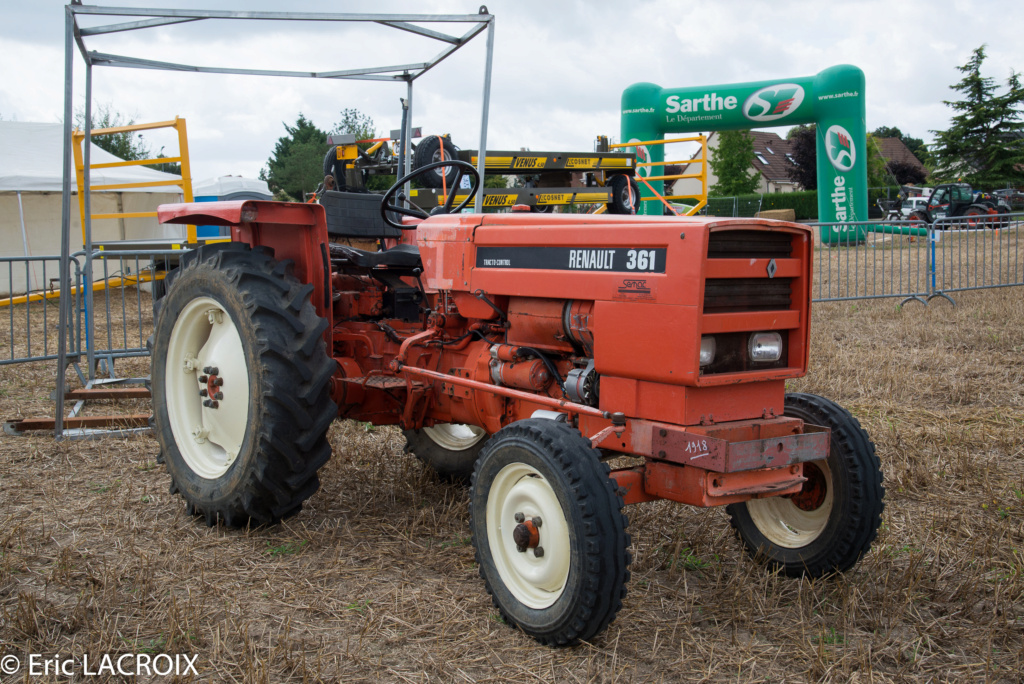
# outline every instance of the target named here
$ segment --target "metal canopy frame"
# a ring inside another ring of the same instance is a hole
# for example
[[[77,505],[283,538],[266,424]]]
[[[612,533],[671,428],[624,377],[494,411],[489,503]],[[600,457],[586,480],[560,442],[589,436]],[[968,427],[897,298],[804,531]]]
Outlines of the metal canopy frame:
[[[56,396],[55,438],[62,438],[67,351],[67,331],[70,319],[70,253],[71,181],[69,171],[72,157],[74,49],[76,45],[85,64],[84,183],[85,280],[92,282],[92,255],[90,168],[92,85],[92,67],[101,66],[201,73],[347,80],[405,82],[407,87],[404,131],[406,168],[411,168],[411,147],[408,143],[412,127],[413,82],[443,61],[486,29],[486,57],[484,71],[478,165],[480,179],[484,177],[495,24],[495,17],[482,5],[477,14],[377,14],[231,11],[191,9],[163,9],[82,5],[80,0],[73,0],[66,7],[62,214],[58,364]],[[436,40],[445,44],[443,49],[427,61],[385,66],[317,72],[230,68],[197,66],[89,51],[84,40],[89,37],[199,21],[207,19],[314,22],[368,22]],[[91,27],[79,27],[78,16],[130,17],[136,20]],[[435,23],[470,24],[469,30],[460,37],[418,25]],[[95,352],[92,337],[92,320],[87,327],[86,345],[89,381],[95,378]],[[483,185],[480,181],[474,211],[483,212]],[[86,287],[87,310],[92,315],[92,287]]]

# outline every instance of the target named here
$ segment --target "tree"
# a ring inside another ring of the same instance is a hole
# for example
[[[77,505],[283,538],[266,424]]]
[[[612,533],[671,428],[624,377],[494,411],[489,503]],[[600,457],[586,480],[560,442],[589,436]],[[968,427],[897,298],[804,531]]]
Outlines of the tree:
[[[1014,167],[1024,163],[1024,90],[1018,73],[1012,70],[1004,93],[998,94],[994,79],[980,75],[986,54],[984,44],[974,50],[967,64],[956,68],[965,75],[958,83],[949,87],[963,95],[963,99],[943,102],[956,112],[947,131],[931,131],[937,135],[932,151],[937,176],[944,180],[963,180],[976,187],[1000,187],[1021,182],[1023,174]]]
[[[877,138],[899,138],[912,154],[924,165],[928,160],[928,153],[927,148],[922,139],[903,134],[898,127],[881,126],[874,130],[871,134]]]
[[[816,126],[812,124],[796,126],[789,131],[786,138],[790,141],[794,165],[788,169],[790,179],[800,184],[804,190],[817,190]]]
[[[719,133],[718,146],[712,150],[709,163],[718,180],[714,186],[709,189],[709,193],[718,196],[729,196],[754,193],[758,186],[760,174],[751,168],[754,157],[753,138],[748,131],[724,131]]]
[[[136,160],[150,158],[150,151],[141,134],[137,132],[124,132],[115,134],[92,137],[92,142],[100,148],[123,160]],[[91,129],[113,128],[135,124],[135,118],[126,116],[116,111],[108,104],[99,104],[92,113],[91,122]],[[75,112],[74,126],[82,131],[85,127],[85,114],[84,109],[80,109]]]
[[[325,132],[318,128],[300,112],[294,126],[283,123],[287,133],[284,137],[279,138],[265,168],[260,173],[260,178],[267,181],[272,192],[283,199],[302,201],[306,198],[304,192],[313,192],[323,180],[323,160],[328,148]]]
[[[866,145],[867,149],[866,164],[868,187],[879,187],[889,185],[892,181],[887,169],[886,161],[882,156],[878,145],[873,134],[869,133],[866,136]]]
[[[162,148],[155,157],[140,132],[127,131],[120,133],[98,136],[90,138],[93,144],[120,159],[128,161],[155,158],[166,158]],[[129,117],[115,110],[108,104],[99,104],[92,114],[91,130],[120,127],[133,125],[136,120],[134,116]],[[164,163],[145,165],[146,167],[176,175],[181,175],[181,163]],[[74,124],[77,129],[84,130],[85,124],[85,113],[83,108],[75,112]]]
[[[181,164],[177,162],[165,162],[146,166],[151,168],[176,175],[181,175]],[[159,159],[167,158],[163,151],[163,146],[154,158]]]
[[[366,140],[376,138],[376,128],[372,119],[369,115],[362,114],[358,109],[351,108],[347,108],[341,111],[341,118],[339,122],[335,123],[331,133],[344,134],[353,134],[357,140]],[[367,149],[370,145],[368,142],[360,145],[363,150]]]
[[[339,122],[335,123],[332,132],[338,134],[353,134],[356,140],[366,140],[376,138],[377,134],[375,124],[370,116],[361,113],[357,108],[347,108],[341,111],[341,118]],[[371,174],[366,177],[365,184],[369,191],[383,193],[392,186],[397,179],[396,175],[388,174]],[[373,144],[369,143],[360,143],[359,147],[365,151]]]
[[[927,178],[927,171],[921,167],[912,163],[896,161],[888,161],[886,164],[887,173],[900,185],[919,185],[924,183]]]

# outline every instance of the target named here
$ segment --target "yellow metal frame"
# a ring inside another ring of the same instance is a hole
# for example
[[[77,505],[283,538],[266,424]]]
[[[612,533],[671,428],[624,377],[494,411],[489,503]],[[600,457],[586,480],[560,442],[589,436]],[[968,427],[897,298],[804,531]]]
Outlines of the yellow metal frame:
[[[678,160],[670,161],[640,163],[636,164],[637,169],[644,167],[665,166],[671,164],[681,164],[685,166],[696,163],[700,163],[700,173],[695,173],[651,176],[646,177],[647,181],[690,179],[700,179],[702,190],[701,194],[691,195],[673,195],[659,196],[655,193],[658,199],[664,202],[670,200],[697,199],[698,203],[688,211],[686,215],[696,215],[707,203],[708,190],[707,169],[708,150],[707,145],[708,137],[703,135],[689,137],[615,144],[609,145],[609,149],[637,147],[643,145],[664,145],[669,143],[688,142],[701,142],[701,154],[699,159]]]
[[[180,186],[185,202],[193,202],[192,182],[187,139],[186,120],[176,116],[174,120],[161,122],[137,124],[101,129],[91,130],[92,137],[163,128],[173,128],[177,131],[179,152],[177,156],[138,160],[122,160],[115,162],[90,164],[90,169],[97,169],[141,165],[147,165],[177,162],[181,164],[181,179],[177,181],[162,181],[90,185],[90,191],[153,187]],[[75,165],[82,230],[83,247],[86,241],[85,231],[84,164],[83,143],[85,136],[83,131],[76,129],[72,134]],[[91,220],[157,217],[157,212],[128,212],[97,214],[90,214]],[[197,239],[195,225],[187,225],[187,244],[197,244]]]

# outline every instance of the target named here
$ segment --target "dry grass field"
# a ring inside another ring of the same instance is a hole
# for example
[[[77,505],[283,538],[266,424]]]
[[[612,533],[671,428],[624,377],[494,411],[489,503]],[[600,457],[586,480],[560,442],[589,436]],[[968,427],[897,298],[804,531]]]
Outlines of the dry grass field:
[[[811,583],[774,576],[743,554],[721,510],[697,510],[662,502],[630,507],[634,562],[629,594],[615,623],[591,644],[551,651],[501,623],[477,575],[468,528],[467,492],[440,481],[404,452],[400,432],[341,421],[330,430],[334,456],[322,472],[322,486],[300,515],[276,527],[238,531],[208,527],[186,515],[148,437],[55,443],[50,436],[0,437],[0,656],[160,653],[197,654],[198,682],[441,681],[556,682],[1020,682],[1024,678],[1024,290],[1012,288],[959,295],[956,309],[941,301],[897,307],[894,300],[816,305],[811,372],[790,389],[827,395],[849,408],[870,432],[881,457],[887,491],[883,525],[873,551],[847,575]],[[51,409],[52,363],[0,367],[0,418],[47,414]],[[145,373],[144,361],[118,362],[119,373]],[[2,681],[69,681],[52,677],[27,678],[23,672]],[[94,413],[118,410],[98,401]]]

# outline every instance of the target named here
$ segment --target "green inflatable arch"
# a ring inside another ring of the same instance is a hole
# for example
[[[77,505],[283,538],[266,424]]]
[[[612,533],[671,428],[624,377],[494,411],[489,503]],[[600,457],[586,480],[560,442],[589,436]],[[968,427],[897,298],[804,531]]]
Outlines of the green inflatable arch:
[[[622,93],[621,138],[623,143],[657,140],[670,133],[732,130],[817,123],[817,168],[819,221],[825,223],[867,220],[868,197],[867,192],[864,73],[854,65],[839,65],[827,69],[814,76],[745,83],[682,88],[663,88],[653,83],[635,83]],[[644,183],[640,183],[642,202],[640,214],[661,214],[663,206]],[[640,145],[635,148],[639,161],[663,162],[664,145]],[[858,230],[844,227],[822,228],[822,242],[831,243],[852,239],[846,233]],[[638,168],[638,175],[662,175],[651,167]],[[651,186],[663,195],[663,181],[650,181]]]

